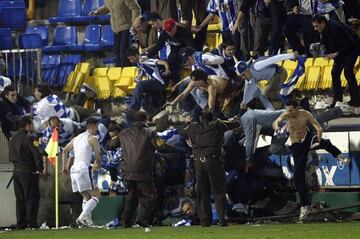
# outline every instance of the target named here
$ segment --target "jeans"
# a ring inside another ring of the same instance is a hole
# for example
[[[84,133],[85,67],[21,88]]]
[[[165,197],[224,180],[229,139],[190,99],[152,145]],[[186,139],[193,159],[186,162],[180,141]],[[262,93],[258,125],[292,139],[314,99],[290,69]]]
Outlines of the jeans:
[[[124,67],[129,66],[131,65],[126,55],[126,52],[127,50],[130,46],[130,33],[129,29],[116,33],[114,33],[114,44],[115,44],[114,48],[115,52],[115,56],[116,66],[119,67]]]
[[[134,110],[139,110],[141,107],[143,103],[149,103],[151,103],[147,101],[149,100],[148,95],[151,94],[152,96],[156,96],[157,94],[158,98],[152,100],[154,101],[150,104],[153,105],[158,101],[160,102],[162,100],[162,96],[166,88],[166,86],[156,79],[148,79],[150,80],[145,80],[138,82],[134,91],[130,104],[130,108]],[[146,98],[148,99],[144,102],[145,97]],[[147,96],[144,95],[147,94]]]

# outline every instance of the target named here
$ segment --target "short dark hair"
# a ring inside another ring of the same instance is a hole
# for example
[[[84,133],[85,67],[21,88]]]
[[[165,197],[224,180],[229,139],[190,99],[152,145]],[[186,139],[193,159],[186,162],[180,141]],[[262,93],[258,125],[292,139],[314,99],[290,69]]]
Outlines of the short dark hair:
[[[139,50],[135,47],[131,46],[133,47],[131,47],[126,51],[126,55],[127,57],[139,55]]]
[[[3,91],[3,95],[6,95],[10,93],[8,92],[16,91],[16,88],[14,86],[10,85],[9,85],[5,87]]]
[[[43,85],[39,85],[35,88],[42,94],[42,98],[49,96],[52,92],[51,91],[49,87],[50,86]]]
[[[181,203],[181,207],[182,207],[187,203],[194,207],[195,207],[194,201],[190,198],[184,198],[182,202]]]
[[[317,14],[312,17],[312,22],[323,23],[325,22],[326,24],[328,21],[325,16],[320,14]]]
[[[52,121],[56,121],[61,122],[59,117],[57,116],[51,116],[48,121],[50,123]]]
[[[117,133],[121,132],[122,128],[122,126],[121,128],[118,124],[114,124],[110,126],[108,130],[110,132],[119,132]]]
[[[204,109],[203,111],[202,109],[201,115],[201,117],[200,115],[202,122],[203,120],[208,121],[212,121],[214,119],[214,115],[212,111],[208,109]]]
[[[285,103],[286,106],[293,106],[294,108],[298,108],[298,104],[299,105],[297,101],[294,99],[288,99]]]
[[[153,21],[162,20],[161,16],[156,12],[149,12],[151,13],[147,13],[146,16],[146,21]]]
[[[200,69],[195,69],[195,70],[191,72],[190,76],[191,80],[198,81],[202,80],[206,82],[207,82],[208,78],[208,74],[204,71]]]
[[[144,112],[142,112],[138,111],[137,113],[136,111],[132,117],[132,121],[135,122],[146,122],[148,118],[147,117],[146,113]]]
[[[92,117],[90,117],[86,122],[86,127],[89,128],[91,126],[97,125],[98,124],[98,120]]]
[[[229,46],[234,46],[235,44],[235,43],[232,39],[228,39],[226,40],[221,43],[221,47],[224,49]]]
[[[18,126],[21,128],[25,128],[26,126],[26,125],[34,123],[33,122],[33,121],[32,117],[28,116],[24,116],[20,118],[18,122]]]

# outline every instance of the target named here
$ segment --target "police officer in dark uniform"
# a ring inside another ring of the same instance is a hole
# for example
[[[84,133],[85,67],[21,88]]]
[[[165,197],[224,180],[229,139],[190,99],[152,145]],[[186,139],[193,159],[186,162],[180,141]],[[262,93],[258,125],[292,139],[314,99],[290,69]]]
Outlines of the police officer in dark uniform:
[[[155,157],[155,150],[163,150],[169,152],[179,152],[176,148],[166,144],[154,131],[147,126],[147,117],[145,112],[136,112],[129,116],[129,118],[132,122],[132,127],[122,130],[119,135],[121,145],[123,150],[122,165],[121,165],[123,177],[125,178],[127,185],[128,193],[126,197],[125,208],[122,217],[124,227],[129,227],[133,225],[134,221],[134,212],[135,212],[139,201],[140,205],[140,214],[137,222],[140,226],[147,227],[151,224],[154,209],[156,201],[155,189],[153,179],[153,169]]]
[[[37,228],[37,219],[40,195],[39,188],[39,176],[42,172],[43,166],[42,156],[39,149],[39,144],[31,135],[34,131],[34,125],[31,117],[27,116],[23,116],[19,121],[19,131],[9,140],[9,159],[14,165],[13,179],[14,181],[14,189],[16,200],[17,229],[33,228]]]
[[[196,178],[196,184],[198,211],[201,225],[207,227],[211,225],[212,219],[212,211],[211,206],[210,193],[213,193],[216,208],[219,215],[219,226],[226,226],[225,217],[226,198],[225,195],[225,177],[224,164],[221,156],[221,152],[225,131],[233,129],[240,126],[239,121],[231,121],[213,120],[213,113],[208,110],[204,110],[201,114],[200,123],[194,123],[187,127],[185,131],[192,145]]]

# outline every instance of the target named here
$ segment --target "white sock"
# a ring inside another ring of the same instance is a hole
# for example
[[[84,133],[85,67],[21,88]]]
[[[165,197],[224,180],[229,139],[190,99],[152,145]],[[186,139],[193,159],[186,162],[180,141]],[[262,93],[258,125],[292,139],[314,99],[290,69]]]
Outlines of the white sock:
[[[83,198],[82,205],[82,209],[83,211],[86,204],[87,201],[84,199]]]
[[[286,60],[295,59],[294,53],[289,53],[287,54],[281,54],[270,57],[266,59],[262,60],[259,61],[254,63],[254,69],[258,71],[266,67],[277,63],[281,61]]]
[[[98,203],[99,199],[95,197],[90,197],[92,198],[88,200],[84,206],[82,212],[79,217],[80,219],[84,219],[89,217],[90,216],[92,211],[94,210]]]

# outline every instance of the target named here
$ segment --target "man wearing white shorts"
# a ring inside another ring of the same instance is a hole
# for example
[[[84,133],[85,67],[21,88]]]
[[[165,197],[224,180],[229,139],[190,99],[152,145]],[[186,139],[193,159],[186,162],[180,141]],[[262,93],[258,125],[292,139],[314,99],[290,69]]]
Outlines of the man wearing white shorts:
[[[83,197],[83,207],[82,212],[75,222],[81,226],[92,226],[93,224],[91,220],[91,213],[98,204],[100,195],[98,191],[93,189],[95,189],[92,178],[92,171],[97,171],[100,167],[100,149],[98,140],[96,136],[97,126],[97,121],[91,117],[86,124],[87,130],[77,136],[69,143],[65,147],[62,154],[62,166],[63,164],[62,172],[66,175],[70,170],[72,188],[73,192],[79,192]],[[67,163],[68,154],[73,149],[75,156],[73,162],[70,159]],[[91,171],[90,164],[94,152],[95,156],[95,161]]]

